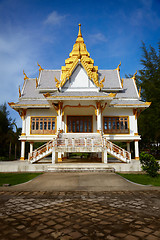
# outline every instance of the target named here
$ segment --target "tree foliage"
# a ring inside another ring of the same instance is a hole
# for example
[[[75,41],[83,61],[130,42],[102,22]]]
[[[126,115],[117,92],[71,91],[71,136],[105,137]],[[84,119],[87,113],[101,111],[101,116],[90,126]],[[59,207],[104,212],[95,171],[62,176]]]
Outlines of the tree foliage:
[[[10,159],[16,158],[16,154],[17,150],[20,151],[19,143],[18,138],[21,132],[21,129],[17,127],[14,120],[10,117],[9,112],[7,109],[7,106],[5,102],[4,104],[0,105],[0,158],[1,160]],[[13,126],[15,125],[16,127],[16,131],[13,131]],[[14,145],[14,149],[13,147]],[[17,148],[18,146],[18,150]]]
[[[149,176],[154,177],[158,176],[158,172],[160,168],[159,164],[152,155],[144,152],[143,151],[140,155],[140,161],[142,165],[142,169],[145,171],[146,171],[147,174],[149,174]]]
[[[160,41],[158,44],[158,50],[157,50],[151,46],[147,49],[146,45],[142,42],[142,51],[143,55],[142,56],[141,63],[143,67],[140,71],[139,69],[139,74],[137,78],[138,82],[138,85],[141,86],[142,90],[141,94],[142,100],[151,102],[151,106],[146,110],[142,112],[140,116],[138,121],[139,123],[139,131],[142,136],[143,144],[143,145],[148,146],[149,150],[150,149],[155,145],[157,146],[157,154],[159,154],[158,148],[160,141]]]

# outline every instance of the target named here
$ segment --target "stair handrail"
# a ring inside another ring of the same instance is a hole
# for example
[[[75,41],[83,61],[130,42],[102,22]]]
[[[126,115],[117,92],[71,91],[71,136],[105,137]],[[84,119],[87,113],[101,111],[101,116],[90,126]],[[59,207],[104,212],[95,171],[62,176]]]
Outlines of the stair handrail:
[[[55,141],[53,140],[55,139],[51,140],[42,145],[33,151],[31,151],[33,152],[29,154],[29,160],[33,158],[34,157],[36,157],[37,152],[38,154],[44,147],[45,149],[47,145],[48,146]],[[38,156],[40,154],[37,155]]]
[[[121,150],[121,151],[123,154],[120,155],[124,157],[127,159],[131,160],[131,153],[117,145],[110,141],[105,138],[104,139],[104,146],[108,145],[105,143],[107,142],[108,143],[112,146],[113,146],[119,150]],[[124,153],[125,153],[126,156],[124,156]],[[128,157],[129,154],[129,159]]]

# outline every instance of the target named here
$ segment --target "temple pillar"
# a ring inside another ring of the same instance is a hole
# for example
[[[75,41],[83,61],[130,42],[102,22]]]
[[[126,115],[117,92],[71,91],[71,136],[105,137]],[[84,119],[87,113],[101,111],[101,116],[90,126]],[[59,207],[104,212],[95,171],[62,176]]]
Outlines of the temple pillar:
[[[106,163],[108,163],[107,154],[107,150],[104,150],[102,153],[102,163],[108,164]]]
[[[127,151],[130,152],[130,142],[127,142]]]
[[[134,141],[135,149],[135,160],[139,160],[139,145],[138,140],[136,140]]]
[[[52,164],[54,164],[58,162],[58,152],[55,152],[55,149],[53,147],[52,152]]]
[[[32,154],[33,150],[33,142],[30,142],[30,154]]]
[[[101,111],[101,106],[100,102],[97,102],[97,132],[100,133],[101,133],[102,127],[102,121],[101,118],[102,120]]]
[[[25,141],[23,139],[21,142],[21,155],[20,160],[25,160]]]
[[[60,152],[58,152],[58,162],[62,162],[62,153]]]
[[[24,109],[21,114],[22,122],[22,131],[21,136],[25,136],[26,134],[26,125],[25,120],[26,112]]]

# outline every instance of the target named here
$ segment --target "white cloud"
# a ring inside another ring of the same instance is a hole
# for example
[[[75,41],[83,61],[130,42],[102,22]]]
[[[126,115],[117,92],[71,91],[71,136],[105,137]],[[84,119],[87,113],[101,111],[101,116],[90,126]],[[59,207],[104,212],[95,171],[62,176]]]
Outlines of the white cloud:
[[[58,25],[62,23],[62,22],[66,17],[66,15],[61,15],[59,14],[55,11],[53,11],[53,12],[49,14],[44,22],[45,24],[54,25]]]
[[[106,36],[101,33],[96,33],[94,34],[90,34],[88,37],[90,43],[93,44],[99,44],[101,42],[107,42],[107,38],[105,37]]]

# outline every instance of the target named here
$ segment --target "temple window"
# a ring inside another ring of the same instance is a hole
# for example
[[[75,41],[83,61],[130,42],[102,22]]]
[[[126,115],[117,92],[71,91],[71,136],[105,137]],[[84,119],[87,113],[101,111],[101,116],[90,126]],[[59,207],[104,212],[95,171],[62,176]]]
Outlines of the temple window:
[[[104,134],[114,133],[125,134],[129,133],[129,122],[128,124],[129,118],[127,116],[125,117],[104,117],[103,130],[104,128]]]
[[[56,132],[55,125],[56,127],[56,117],[51,117],[53,118],[49,117],[31,117],[31,134],[55,134]]]

